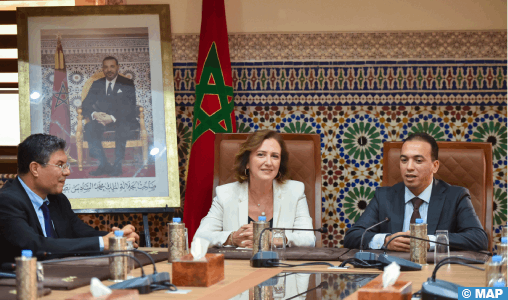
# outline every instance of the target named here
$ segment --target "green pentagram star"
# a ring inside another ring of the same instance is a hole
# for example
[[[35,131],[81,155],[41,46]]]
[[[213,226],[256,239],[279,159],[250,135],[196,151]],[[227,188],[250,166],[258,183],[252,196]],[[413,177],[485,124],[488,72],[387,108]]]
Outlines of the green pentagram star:
[[[232,127],[231,113],[234,109],[233,92],[233,87],[225,85],[220,62],[218,56],[215,41],[211,47],[206,58],[200,80],[196,87],[196,99],[193,126],[193,143],[204,133],[209,130],[215,133],[219,133],[232,132]],[[201,107],[205,94],[217,95],[220,102],[220,109],[209,116]],[[215,81],[214,84],[209,84],[208,80],[212,74]],[[222,120],[225,125],[226,129],[219,124]],[[228,102],[228,96],[232,99]]]
[[[68,105],[68,93],[64,82],[62,82],[61,87],[59,92],[54,92],[53,95],[57,100],[55,104],[55,109],[61,105]]]

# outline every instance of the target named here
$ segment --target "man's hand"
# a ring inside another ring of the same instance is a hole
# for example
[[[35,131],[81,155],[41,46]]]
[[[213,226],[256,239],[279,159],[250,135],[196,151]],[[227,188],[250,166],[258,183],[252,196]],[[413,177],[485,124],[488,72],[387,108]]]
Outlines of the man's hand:
[[[248,248],[252,248],[253,246],[253,223],[249,223],[251,224],[246,224],[241,227],[235,232],[234,233],[232,237],[232,242],[234,246]]]
[[[100,123],[103,122],[104,118],[108,115],[106,113],[102,112],[94,112],[93,114],[93,118],[98,122]]]
[[[100,123],[104,126],[109,124],[113,122],[113,120],[111,116],[112,115],[107,115],[103,117],[102,121],[98,122]]]
[[[113,122],[113,119],[111,117],[111,115],[109,115],[103,112],[94,112],[93,114],[93,118],[100,124],[104,126]]]
[[[399,237],[392,240],[389,245],[388,243],[387,249],[393,251],[409,252],[410,250],[410,238],[400,237]],[[407,231],[405,232],[398,232],[389,236],[388,235],[385,239],[385,245],[391,239],[397,236],[402,235],[409,235],[411,231]]]
[[[129,241],[133,241],[133,247],[138,248],[139,239],[139,235],[135,232],[135,227],[130,224],[127,225],[122,228],[124,229],[119,229],[118,227],[114,227],[112,228],[112,232],[108,233],[107,235],[102,237],[103,238],[104,246],[104,250],[109,250],[109,239],[110,237],[114,237],[114,231],[121,230],[124,232],[124,237],[126,237],[128,242]]]

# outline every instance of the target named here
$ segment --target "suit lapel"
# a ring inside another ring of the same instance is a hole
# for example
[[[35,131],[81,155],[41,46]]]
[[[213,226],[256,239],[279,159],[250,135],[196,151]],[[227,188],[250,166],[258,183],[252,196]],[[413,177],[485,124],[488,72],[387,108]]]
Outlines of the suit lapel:
[[[50,216],[54,226],[53,225],[55,234],[56,232],[56,237],[61,237],[65,236],[62,231],[66,228],[67,224],[63,221],[61,217],[55,201],[56,196],[52,195],[48,195],[48,199],[50,200],[49,208],[50,212]]]
[[[248,219],[248,184],[249,183],[245,182],[240,184],[240,190],[238,194],[238,224],[237,228],[238,228],[247,223]]]
[[[429,234],[434,233],[436,229],[439,222],[440,216],[445,199],[444,191],[446,190],[446,187],[439,182],[441,181],[434,179],[430,201],[427,216],[428,232]]]
[[[118,75],[118,76],[115,83],[112,93],[112,96],[116,95],[121,86],[120,80],[118,79],[120,79],[120,75]]]
[[[273,222],[273,227],[279,227],[280,225],[279,223],[282,204],[283,200],[284,201],[282,193],[282,188],[280,184],[275,180],[273,182],[273,194],[274,200],[273,198],[274,203]]]
[[[41,226],[33,205],[33,204],[25,190],[21,184],[18,178],[17,177],[13,184],[16,184],[17,188],[19,189],[22,196],[21,202],[22,200],[28,208],[28,217],[30,220],[30,222],[35,223],[39,234],[43,235],[42,227]]]
[[[391,222],[391,233],[401,232],[403,228],[404,215],[405,211],[404,190],[404,186],[402,183],[396,190],[394,197],[394,201],[392,201],[392,210],[391,208],[392,215],[390,216]]]

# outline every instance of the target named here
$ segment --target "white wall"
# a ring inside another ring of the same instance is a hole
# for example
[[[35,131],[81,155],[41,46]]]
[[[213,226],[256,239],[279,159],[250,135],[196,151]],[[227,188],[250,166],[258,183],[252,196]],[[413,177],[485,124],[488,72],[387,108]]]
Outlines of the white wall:
[[[507,0],[348,0],[225,0],[228,31],[232,33],[273,32],[328,32],[417,30],[480,30],[507,29]],[[200,33],[201,7],[202,0],[127,0],[127,4],[170,4],[172,33]]]

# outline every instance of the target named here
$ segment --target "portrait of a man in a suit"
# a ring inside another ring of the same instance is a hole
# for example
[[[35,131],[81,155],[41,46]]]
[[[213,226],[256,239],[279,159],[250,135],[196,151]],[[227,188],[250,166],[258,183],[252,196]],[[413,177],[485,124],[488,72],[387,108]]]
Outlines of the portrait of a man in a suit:
[[[136,119],[136,93],[133,80],[120,75],[119,72],[120,65],[115,57],[109,56],[103,59],[102,66],[102,70],[105,76],[93,82],[87,95],[82,104],[83,111],[83,115],[90,120],[84,127],[84,138],[88,143],[91,156],[99,160],[99,165],[97,169],[91,171],[89,174],[93,176],[99,176],[103,175],[118,176],[122,176],[122,164],[125,154],[126,144],[129,132],[139,127],[139,123]],[[102,145],[102,139],[105,131],[114,131],[115,151],[115,156],[114,163],[110,164]]]

